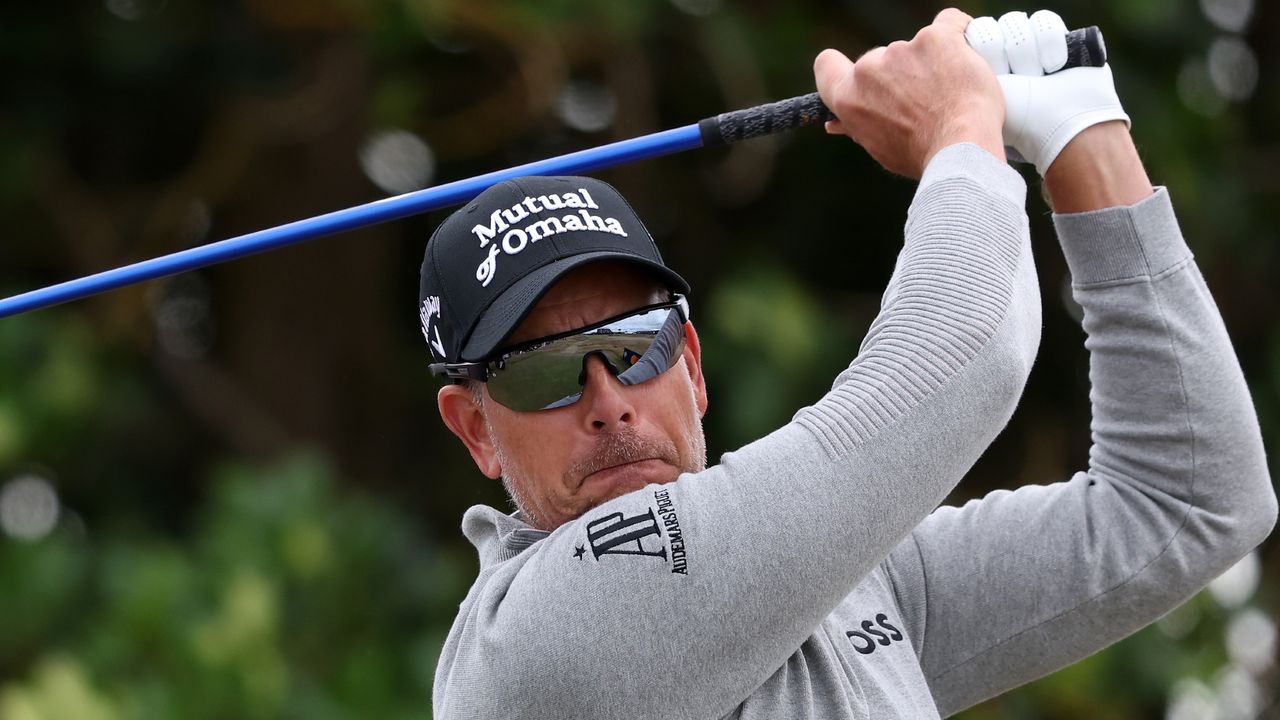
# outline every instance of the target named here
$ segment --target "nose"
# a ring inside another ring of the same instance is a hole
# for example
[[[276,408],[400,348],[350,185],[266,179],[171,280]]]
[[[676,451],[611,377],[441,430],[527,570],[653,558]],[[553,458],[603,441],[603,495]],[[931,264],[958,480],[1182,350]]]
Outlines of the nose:
[[[578,403],[584,407],[584,422],[589,432],[597,433],[619,429],[636,421],[636,410],[624,386],[616,377],[604,360],[597,355],[589,355],[584,360],[585,381],[583,385],[582,398]]]

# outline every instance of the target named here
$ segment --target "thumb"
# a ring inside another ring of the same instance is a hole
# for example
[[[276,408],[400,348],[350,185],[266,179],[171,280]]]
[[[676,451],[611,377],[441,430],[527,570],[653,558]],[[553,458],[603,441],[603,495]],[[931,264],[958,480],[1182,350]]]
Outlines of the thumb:
[[[1005,119],[1002,129],[1003,138],[1006,146],[1016,148],[1024,157],[1033,158],[1031,143],[1034,133],[1029,129],[1032,96],[1038,79],[1022,75],[997,75],[997,80],[1001,88],[1005,103]]]
[[[815,83],[819,94],[826,106],[836,113],[836,107],[843,104],[837,99],[852,92],[852,84],[854,63],[845,54],[833,49],[826,49],[817,56],[814,63]]]

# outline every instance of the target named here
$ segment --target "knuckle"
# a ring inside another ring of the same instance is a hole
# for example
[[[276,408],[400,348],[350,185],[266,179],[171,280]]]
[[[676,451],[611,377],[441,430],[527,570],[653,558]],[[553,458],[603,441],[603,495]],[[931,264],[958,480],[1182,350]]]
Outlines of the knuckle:
[[[916,34],[914,39],[922,43],[932,43],[938,40],[942,35],[942,30],[936,25],[931,24],[919,30]]]
[[[858,97],[855,92],[851,91],[854,84],[851,77],[846,79],[846,82],[841,83],[840,91],[833,95],[827,105],[830,110],[835,114],[837,118],[847,118],[858,106]]]
[[[878,46],[867,51],[860,56],[855,65],[855,69],[859,66],[866,68],[874,68],[883,62],[884,55],[888,49],[882,46]]]

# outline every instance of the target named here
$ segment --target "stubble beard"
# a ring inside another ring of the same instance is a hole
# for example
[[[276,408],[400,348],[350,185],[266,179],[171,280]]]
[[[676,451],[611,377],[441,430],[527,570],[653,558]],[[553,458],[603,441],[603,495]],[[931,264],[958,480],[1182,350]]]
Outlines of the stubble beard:
[[[568,487],[577,487],[588,474],[623,463],[657,457],[677,468],[679,473],[703,471],[707,466],[705,435],[696,405],[696,400],[691,391],[689,400],[695,421],[688,437],[687,460],[683,462],[673,439],[648,437],[629,427],[601,434],[591,452],[573,461],[560,480]],[[553,531],[552,522],[536,509],[538,505],[527,492],[532,486],[524,472],[520,462],[510,454],[489,425],[489,436],[494,439],[494,451],[503,470],[502,483],[510,499],[524,521],[534,527]],[[613,498],[611,496],[581,510],[579,516],[599,504]]]

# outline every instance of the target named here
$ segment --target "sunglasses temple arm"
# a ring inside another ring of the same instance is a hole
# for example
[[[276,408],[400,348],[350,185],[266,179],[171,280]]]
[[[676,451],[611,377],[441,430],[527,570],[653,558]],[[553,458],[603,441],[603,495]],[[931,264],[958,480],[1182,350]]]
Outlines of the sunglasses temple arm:
[[[485,381],[487,377],[486,363],[434,363],[427,366],[432,375],[442,375],[453,381],[469,380]]]

